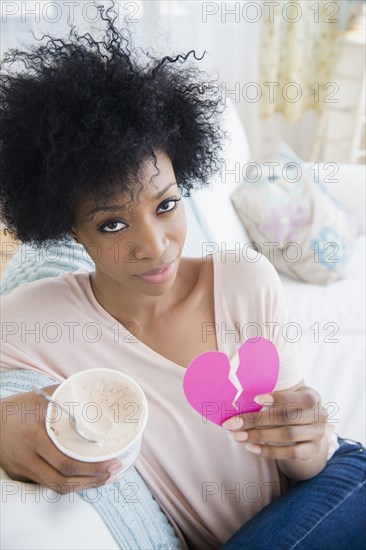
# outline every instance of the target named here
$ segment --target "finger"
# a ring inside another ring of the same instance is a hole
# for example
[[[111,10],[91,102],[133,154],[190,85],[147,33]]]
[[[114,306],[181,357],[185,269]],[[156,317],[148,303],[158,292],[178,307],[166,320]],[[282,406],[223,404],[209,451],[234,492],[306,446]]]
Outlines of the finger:
[[[98,476],[102,477],[106,475],[117,471],[122,466],[120,462],[116,459],[100,462],[90,463],[77,460],[68,457],[58,449],[50,439],[45,428],[40,431],[38,436],[36,448],[37,455],[61,474],[66,477],[81,476],[97,477]]]
[[[320,395],[312,388],[304,387],[304,390],[293,392],[275,392],[271,394],[275,399],[274,403],[268,402],[267,406],[262,407],[259,411],[243,413],[232,417],[222,424],[225,429],[235,430],[242,429],[247,430],[255,428],[257,426],[271,426],[289,424],[306,424],[314,422],[325,423],[328,413],[320,403]]]
[[[267,426],[270,427],[288,425],[303,425],[317,422],[324,425],[323,412],[317,408],[313,409],[301,409],[297,403],[289,401],[285,406],[283,404],[275,402],[266,409],[261,409],[260,411],[248,413],[241,415],[243,422],[242,427],[236,429],[249,430]]]
[[[259,428],[246,431],[240,430],[233,432],[232,438],[239,443],[262,444],[268,444],[272,443],[277,444],[290,444],[321,438],[324,434],[324,428],[313,424],[297,426],[284,426],[272,428]]]
[[[266,445],[257,445],[253,448],[258,448],[260,452],[256,453],[265,458],[280,460],[298,459],[307,460],[313,457],[320,450],[317,441],[305,441],[307,442],[297,443],[293,445],[284,446]]]
[[[311,409],[321,402],[321,397],[319,393],[313,388],[308,386],[303,386],[302,388],[294,391],[284,391],[274,392],[271,394],[275,401],[281,406],[281,405],[285,407],[290,403],[294,404],[301,409]]]
[[[56,469],[45,461],[43,458],[39,457],[37,461],[32,463],[32,467],[29,470],[28,476],[40,485],[61,494],[66,494],[104,485],[113,475],[108,473],[96,476],[64,476]]]

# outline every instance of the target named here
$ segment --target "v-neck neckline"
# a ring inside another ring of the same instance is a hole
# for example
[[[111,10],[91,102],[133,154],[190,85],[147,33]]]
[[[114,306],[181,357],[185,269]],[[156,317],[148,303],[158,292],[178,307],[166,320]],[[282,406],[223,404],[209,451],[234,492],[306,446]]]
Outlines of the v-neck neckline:
[[[99,303],[94,294],[91,283],[91,274],[89,271],[87,281],[87,291],[94,306],[100,313],[115,323],[117,322],[119,327],[129,336],[135,339],[137,345],[148,353],[153,355],[168,362],[181,370],[184,375],[187,367],[185,367],[167,358],[148,346],[134,335],[121,323],[115,318]],[[219,287],[220,283],[219,279],[220,277],[218,268],[216,264],[217,258],[216,259],[217,253],[213,253],[206,256],[212,256],[213,284],[214,315],[214,326],[217,326],[218,319],[220,319],[221,310],[219,302]],[[217,351],[222,351],[220,348],[220,338],[217,337],[217,331],[216,333],[216,343]]]

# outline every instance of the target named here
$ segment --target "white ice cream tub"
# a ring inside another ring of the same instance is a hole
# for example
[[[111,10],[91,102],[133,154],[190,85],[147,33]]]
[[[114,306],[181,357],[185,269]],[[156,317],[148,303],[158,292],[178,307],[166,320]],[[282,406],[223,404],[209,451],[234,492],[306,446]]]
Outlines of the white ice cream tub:
[[[118,446],[110,452],[103,452],[103,443],[93,443],[85,440],[75,432],[69,421],[67,412],[62,412],[60,408],[49,402],[46,417],[46,428],[48,436],[60,451],[70,458],[86,462],[100,462],[116,458],[122,463],[123,467],[119,473],[121,475],[134,464],[140,452],[142,437],[148,418],[148,405],[146,397],[140,385],[131,377],[113,369],[100,368],[83,370],[71,376],[56,389],[52,397],[59,405],[73,412],[78,424],[84,429],[86,427],[84,410],[86,406],[102,410],[101,404],[96,401],[91,401],[83,405],[81,401],[70,401],[70,395],[74,387],[74,397],[78,397],[77,392],[78,384],[82,394],[82,384],[94,383],[99,384],[99,388],[105,396],[109,386],[109,393],[113,392],[113,388],[118,389],[118,382],[123,387],[127,386],[138,400],[137,404],[141,409],[134,431],[128,442]],[[64,429],[64,434],[69,434],[69,445],[67,446],[60,436],[60,429]],[[87,431],[88,435],[94,437],[93,430],[96,426],[92,426]],[[91,425],[102,421],[102,415],[99,420],[87,420]],[[112,420],[119,424],[116,430],[120,427],[120,418]],[[136,405],[136,403],[127,402],[122,406],[129,405]],[[79,448],[78,453],[73,446],[73,441]],[[77,405],[83,406],[82,410],[77,411]],[[134,419],[131,424],[136,424]]]

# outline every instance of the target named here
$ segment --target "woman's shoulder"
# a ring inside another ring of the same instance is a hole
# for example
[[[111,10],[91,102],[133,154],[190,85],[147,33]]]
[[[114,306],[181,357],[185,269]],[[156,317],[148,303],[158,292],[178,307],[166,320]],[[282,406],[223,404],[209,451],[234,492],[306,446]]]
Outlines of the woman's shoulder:
[[[74,295],[81,291],[83,287],[87,282],[89,275],[87,269],[82,268],[74,272],[66,272],[54,277],[47,277],[29,282],[25,282],[14,288],[8,293],[1,296],[1,307],[3,319],[10,313],[11,317],[24,315],[26,309],[40,315],[43,308],[52,309],[56,312],[59,305],[66,300],[70,300],[70,295]]]
[[[216,272],[222,284],[227,284],[232,282],[234,285],[241,281],[245,280],[262,285],[273,283],[278,283],[279,276],[274,266],[266,256],[245,244],[237,243],[237,247],[230,249],[222,246],[214,251],[200,258],[182,258],[182,273],[187,278],[190,276],[198,285],[201,281],[203,285],[212,272]]]
[[[191,278],[189,294],[204,298],[211,290],[213,294],[224,294],[228,301],[231,295],[234,301],[248,300],[248,295],[257,300],[260,296],[265,300],[277,295],[281,286],[280,278],[275,268],[268,258],[255,250],[244,245],[240,245],[234,249],[228,249],[222,247],[213,253],[201,258],[184,258],[182,273],[184,281]]]
[[[214,268],[218,273],[222,285],[226,285],[232,283],[234,286],[241,282],[246,282],[254,285],[265,286],[272,283],[278,283],[279,277],[275,268],[267,257],[253,248],[245,244],[237,243],[237,247],[230,249],[226,249],[226,247],[222,247],[212,255],[212,259]]]

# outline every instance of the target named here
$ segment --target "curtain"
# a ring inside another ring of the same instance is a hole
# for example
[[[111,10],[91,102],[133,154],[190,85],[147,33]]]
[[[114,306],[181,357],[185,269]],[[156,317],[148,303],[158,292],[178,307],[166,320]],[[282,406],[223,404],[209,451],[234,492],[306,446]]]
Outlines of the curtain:
[[[299,120],[306,110],[313,109],[320,113],[326,103],[337,102],[337,83],[330,80],[337,53],[336,39],[339,32],[339,0],[328,1],[324,0],[313,2],[306,0],[297,1],[280,1],[266,2],[267,8],[264,12],[260,61],[261,86],[262,92],[260,110],[261,119],[271,119],[275,113],[282,113],[286,121],[293,123]]]

